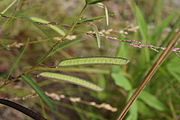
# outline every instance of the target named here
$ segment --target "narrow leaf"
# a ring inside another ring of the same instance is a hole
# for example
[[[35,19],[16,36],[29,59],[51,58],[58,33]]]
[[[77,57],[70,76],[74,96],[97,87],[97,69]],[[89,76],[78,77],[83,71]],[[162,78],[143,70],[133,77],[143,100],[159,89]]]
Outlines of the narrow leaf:
[[[15,0],[5,8],[1,13],[2,14],[3,14],[10,8],[18,1],[16,0]]]
[[[40,73],[40,77],[41,76],[53,79],[63,80],[67,82],[68,82],[81,86],[94,90],[99,92],[100,91],[104,90],[103,89],[96,85],[92,83],[79,78],[67,75],[56,73],[46,72],[42,72],[44,73]]]
[[[53,103],[50,99],[43,91],[38,85],[35,81],[28,76],[26,75],[22,75],[22,78],[32,87],[44,102],[48,105],[50,109],[54,110],[55,109],[55,105]]]
[[[109,13],[107,7],[104,5],[105,14],[106,18],[106,25],[109,26]]]
[[[86,0],[86,4],[95,4],[99,2],[106,1],[104,0]]]
[[[47,56],[52,56],[54,54],[58,51],[62,49],[66,48],[79,42],[85,40],[82,38],[77,38],[77,39],[65,41],[66,42],[61,43],[54,48],[53,49],[52,53],[49,55]]]
[[[161,22],[161,24],[160,24],[156,27],[154,33],[153,31],[152,39],[153,41],[157,41],[158,39],[162,34],[163,30],[167,27],[177,14],[176,13],[172,13],[171,15],[166,18],[166,19]]]
[[[44,23],[42,24],[47,24],[47,27],[48,26],[52,29],[58,33],[63,36],[65,35],[64,31],[57,27],[57,26],[50,24],[47,23],[51,23],[50,22],[40,18],[35,17],[31,17],[29,18],[35,22]]]
[[[97,17],[87,18],[82,19],[77,23],[79,24],[87,22],[92,22],[96,20],[103,19],[105,17],[106,17],[106,15],[104,16],[95,16]],[[113,13],[109,13],[108,16],[109,17],[113,17],[115,15]]]
[[[143,99],[143,103],[144,102],[150,106],[158,110],[163,111],[165,108],[165,106],[153,95],[145,91],[142,91],[142,92],[139,97],[142,101]]]
[[[126,64],[130,61],[128,59],[117,57],[82,57],[80,58],[73,58],[61,61],[59,65],[60,66],[67,66],[82,65],[86,65],[90,64],[88,65],[95,64],[117,64],[119,65]]]
[[[109,15],[108,10],[105,4],[101,3],[96,4],[101,8],[103,8],[105,12],[106,24],[108,27],[109,23]]]
[[[25,45],[25,46],[19,55],[19,57],[18,55],[15,61],[14,60],[12,67],[11,67],[9,72],[7,76],[7,80],[9,78],[16,67],[19,63],[19,62],[24,54],[26,48],[27,48],[29,41],[29,39],[28,39]]]
[[[136,20],[138,24],[140,30],[140,34],[141,34],[143,40],[142,41],[147,44],[149,43],[148,29],[147,24],[144,17],[141,9],[135,4],[134,7],[135,5],[135,14]],[[143,55],[142,53],[142,63],[144,64],[148,62],[150,61],[149,49],[147,48],[145,48],[144,53]],[[145,63],[144,62],[145,60]]]
[[[142,12],[139,7],[135,5],[135,14],[137,22],[140,28],[140,32],[145,43],[149,43],[147,42],[148,38],[148,30],[147,25]]]
[[[96,35],[96,37],[98,48],[102,47],[101,46],[101,41],[99,33],[99,31],[96,25],[93,24],[93,29]]]
[[[78,38],[74,40],[69,40],[59,44],[55,47],[54,47],[52,52],[49,54],[50,53],[44,54],[45,55],[41,57],[38,62],[42,62],[40,61],[42,60],[53,55],[58,51],[62,49],[70,46],[77,43],[78,42],[83,41],[81,40],[85,40],[82,38]]]

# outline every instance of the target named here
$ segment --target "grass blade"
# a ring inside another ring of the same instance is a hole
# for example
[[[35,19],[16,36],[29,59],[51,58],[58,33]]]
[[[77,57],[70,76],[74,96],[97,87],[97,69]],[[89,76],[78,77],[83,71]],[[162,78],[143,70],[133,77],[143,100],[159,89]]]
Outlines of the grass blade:
[[[21,77],[32,87],[44,102],[48,105],[51,110],[54,110],[55,109],[55,105],[53,103],[50,99],[43,91],[38,85],[35,81],[28,76],[26,75],[22,75]]]
[[[105,15],[106,19],[106,25],[109,26],[109,13],[107,8],[104,4]]]
[[[104,90],[103,89],[96,85],[90,82],[86,81],[82,79],[67,75],[55,73],[47,72],[42,72],[44,73],[40,73],[40,77],[41,76],[53,79],[63,80],[67,82],[70,82],[74,84],[88,88],[99,92],[100,91]]]
[[[178,29],[178,30],[172,40],[171,40],[166,48],[166,49],[156,61],[152,67],[146,75],[144,79],[138,88],[134,93],[128,102],[127,105],[126,105],[118,118],[118,120],[122,120],[127,113],[129,109],[135,101],[142,91],[146,86],[153,76],[157,70],[164,61],[172,51],[172,50],[175,46],[179,39],[180,35],[180,29]]]
[[[105,4],[101,3],[96,4],[101,8],[103,8],[105,13],[106,24],[108,27],[109,23],[109,15],[108,10]]]
[[[93,24],[93,29],[96,35],[96,37],[98,48],[102,47],[101,46],[101,41],[99,33],[99,31],[96,25]]]
[[[2,14],[3,14],[10,8],[18,1],[16,0],[15,0],[5,8],[1,13]]]
[[[41,23],[45,24],[58,33],[62,36],[66,35],[65,34],[64,31],[57,27],[57,26],[51,24],[47,24],[50,23],[50,22],[40,18],[35,17],[31,17],[29,18],[35,22]]]
[[[161,22],[162,23],[158,25],[153,33],[152,38],[153,41],[157,41],[162,34],[163,30],[167,27],[177,14],[176,13],[172,13],[171,15],[166,18],[166,19]]]
[[[147,44],[149,43],[148,28],[142,12],[139,7],[135,4],[134,3],[135,9],[135,14],[136,20],[140,29],[140,33],[142,37],[143,40],[141,41]],[[147,48],[146,47],[144,53],[145,51],[145,57],[144,56],[143,54],[143,58],[145,58],[145,59],[146,62],[149,62],[150,60],[149,49]],[[143,62],[145,60],[142,61]]]
[[[11,67],[9,72],[7,76],[7,79],[10,77],[13,71],[16,67],[24,54],[25,51],[29,43],[29,39],[28,39],[25,46],[22,51],[13,63],[12,67]]]
[[[60,66],[69,66],[82,65],[86,65],[90,64],[88,65],[95,64],[117,64],[119,65],[126,64],[130,61],[128,59],[117,57],[83,57],[81,58],[73,58],[61,61],[59,65]]]

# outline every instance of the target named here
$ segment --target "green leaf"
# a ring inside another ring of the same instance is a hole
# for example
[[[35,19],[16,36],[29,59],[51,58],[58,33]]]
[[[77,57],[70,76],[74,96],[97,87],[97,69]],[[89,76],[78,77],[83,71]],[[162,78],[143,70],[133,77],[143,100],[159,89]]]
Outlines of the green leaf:
[[[41,76],[53,79],[63,80],[67,82],[73,83],[74,84],[85,87],[93,90],[98,91],[98,92],[104,90],[102,88],[92,83],[79,78],[67,75],[55,73],[47,72],[42,72],[44,73],[40,73],[40,77]]]
[[[142,92],[139,97],[140,99],[148,105],[151,106],[151,107],[161,111],[165,110],[165,106],[153,95],[145,91],[142,91]]]
[[[124,58],[116,57],[83,57],[79,58],[73,58],[61,61],[59,65],[60,66],[69,66],[82,65],[86,65],[90,64],[88,65],[95,64],[120,64],[118,65],[126,64],[130,61],[129,60]]]
[[[140,8],[135,4],[134,3],[135,9],[135,14],[136,20],[138,24],[140,30],[140,34],[141,34],[143,40],[141,41],[147,44],[149,44],[150,40],[149,42],[148,29],[147,24],[143,15],[142,10],[140,10]],[[145,64],[149,62],[150,60],[149,49],[147,48],[143,48],[146,50],[142,51],[145,53],[141,55],[142,59],[142,64]]]
[[[104,4],[104,8],[106,19],[106,25],[109,26],[109,13],[107,8]]]
[[[98,48],[102,47],[101,46],[101,41],[99,33],[99,31],[96,25],[93,24],[93,29],[96,35],[96,37]]]
[[[85,0],[86,2],[86,4],[95,4],[99,2],[106,1],[104,0]]]
[[[109,15],[108,10],[105,4],[101,3],[96,4],[101,8],[103,8],[105,13],[106,23],[107,27],[109,24]]]
[[[50,99],[43,91],[38,85],[35,81],[28,76],[26,75],[22,75],[21,77],[32,87],[44,102],[48,105],[51,110],[54,110],[56,108],[52,101]]]
[[[50,24],[49,23],[48,25],[49,21],[44,20],[40,18],[35,17],[31,17],[29,18],[35,22],[44,23],[42,24],[47,24],[47,27],[48,26],[52,29],[58,33],[63,36],[65,35],[64,31],[57,27],[57,26]]]
[[[123,88],[128,91],[132,89],[132,87],[129,81],[127,80],[129,79],[127,79],[122,75],[118,73],[112,73],[111,76],[114,80],[116,85],[118,85],[118,86]]]
[[[139,100],[137,100],[138,106],[138,112],[143,115],[146,116],[150,117],[154,116],[153,111],[149,110],[151,109],[141,101]]]
[[[138,118],[138,108],[137,101],[135,101],[132,105],[129,111],[129,115],[128,115],[126,120],[137,120]]]
[[[5,8],[1,13],[2,14],[4,14],[7,10],[8,12],[8,9],[12,7],[17,1],[18,0],[15,0]]]
[[[103,16],[98,16],[90,18],[86,18],[82,19],[78,22],[79,24],[87,22],[92,22],[96,20],[102,19],[108,16],[105,16],[107,15]],[[114,14],[112,13],[107,14],[110,16],[108,17],[114,17]]]
[[[153,41],[157,41],[160,37],[162,34],[163,30],[167,27],[177,14],[175,13],[173,13],[166,18],[166,19],[161,22],[162,23],[158,25],[155,29],[153,33],[152,38]]]
[[[29,39],[28,39],[25,45],[25,46],[21,52],[17,57],[15,61],[13,61],[13,64],[9,71],[8,76],[7,74],[7,79],[10,77],[14,70],[17,66],[19,63],[19,62],[24,54],[25,51],[29,43]]]
[[[140,28],[140,32],[142,36],[143,40],[143,42],[148,43],[147,41],[148,39],[148,28],[145,20],[142,12],[139,7],[135,5],[135,16],[138,24]]]
[[[167,68],[169,72],[172,76],[174,76],[175,79],[179,81],[177,82],[180,82],[180,66],[178,65],[180,60],[180,58],[176,57],[175,56],[172,60],[171,59],[167,65]]]
[[[54,47],[52,52],[50,52],[52,53],[47,56],[46,55],[46,54],[39,59],[40,62],[43,58],[44,60],[44,56],[45,57],[49,57],[53,55],[58,51],[60,50],[68,47],[81,41],[85,39],[82,38],[77,38],[77,39],[65,41],[66,42],[61,43],[55,47]]]

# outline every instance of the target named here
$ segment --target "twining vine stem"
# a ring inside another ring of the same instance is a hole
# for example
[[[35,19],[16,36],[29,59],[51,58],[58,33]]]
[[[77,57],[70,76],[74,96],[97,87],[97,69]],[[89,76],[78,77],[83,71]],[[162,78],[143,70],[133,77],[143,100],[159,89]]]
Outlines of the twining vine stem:
[[[124,108],[117,120],[123,120],[123,119],[127,113],[129,109],[139,95],[146,86],[151,79],[152,77],[159,67],[167,57],[172,51],[172,50],[178,41],[180,37],[180,30],[179,28],[177,32],[171,41],[169,43],[166,49],[160,56],[156,61],[150,70],[147,74],[142,82],[138,88],[132,96],[125,107]]]

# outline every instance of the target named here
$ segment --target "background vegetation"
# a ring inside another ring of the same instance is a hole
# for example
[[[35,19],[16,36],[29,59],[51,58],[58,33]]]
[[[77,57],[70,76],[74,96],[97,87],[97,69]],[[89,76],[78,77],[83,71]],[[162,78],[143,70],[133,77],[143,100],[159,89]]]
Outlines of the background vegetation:
[[[5,98],[14,101],[39,113],[49,120],[115,120],[118,116],[125,105],[129,97],[138,86],[161,51],[163,51],[169,40],[171,40],[180,24],[180,18],[179,14],[180,2],[177,0],[133,0],[129,1],[123,0],[118,0],[106,1],[101,4],[89,4],[83,13],[81,20],[77,19],[85,3],[84,0],[24,0],[0,0],[0,86],[0,98]],[[180,119],[180,96],[178,92],[180,86],[179,43],[162,65],[146,88],[137,100],[126,117],[127,120],[176,120]],[[99,56],[120,57],[127,58],[130,62],[125,65],[89,65],[83,66],[57,67],[61,60],[78,57],[86,57],[88,56]],[[96,92],[86,88],[63,81],[45,78],[38,75],[43,71],[56,72],[78,77],[92,82],[105,90],[100,92]],[[27,120],[31,119],[17,111],[5,106],[0,106],[0,120]],[[58,42],[60,46],[54,47],[52,52],[44,62],[40,62],[52,47],[52,46]],[[72,32],[71,27],[76,21],[77,23]],[[62,37],[70,31],[71,33],[64,38]],[[52,110],[55,104],[57,110]],[[29,75],[22,76],[25,72]],[[36,89],[39,86],[42,90]],[[48,95],[51,99],[46,98]],[[52,106],[51,102],[55,103]],[[37,93],[40,94],[38,98]]]

